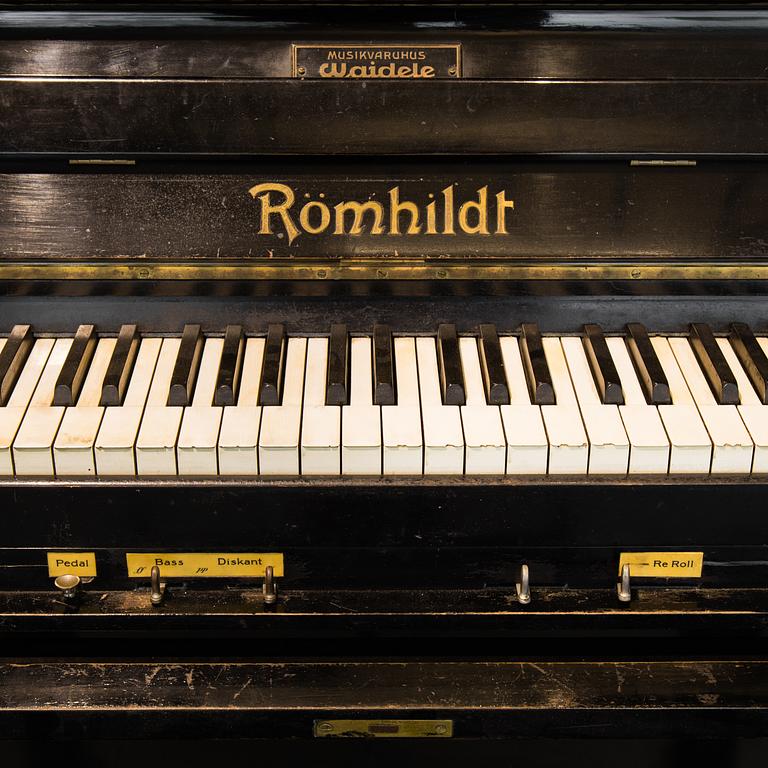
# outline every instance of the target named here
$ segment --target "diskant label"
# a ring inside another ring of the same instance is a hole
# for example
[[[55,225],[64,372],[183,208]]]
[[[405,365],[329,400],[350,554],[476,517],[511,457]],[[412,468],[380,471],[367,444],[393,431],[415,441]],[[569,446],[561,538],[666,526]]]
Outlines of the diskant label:
[[[126,562],[129,577],[140,578],[149,578],[152,567],[158,565],[162,577],[204,578],[210,577],[251,578],[263,578],[267,567],[272,565],[275,578],[283,576],[284,563],[282,553],[126,553]]]
[[[701,577],[703,565],[703,552],[630,552],[620,554],[619,576],[624,564],[630,564],[630,577],[673,578],[697,578]]]
[[[49,577],[54,578],[65,575],[75,575],[81,577],[94,577],[97,575],[96,562],[96,557],[94,552],[47,552],[47,560]]]

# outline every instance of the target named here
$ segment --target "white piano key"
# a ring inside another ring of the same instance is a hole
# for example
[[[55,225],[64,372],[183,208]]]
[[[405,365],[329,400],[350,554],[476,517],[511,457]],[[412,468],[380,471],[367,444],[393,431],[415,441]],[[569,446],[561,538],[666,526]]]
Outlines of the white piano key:
[[[123,403],[123,405],[106,408],[96,440],[94,449],[96,465],[96,471],[99,476],[134,476],[136,472],[135,447],[141,421],[162,343],[161,338],[146,338],[141,341]]]
[[[670,337],[668,341],[700,413],[713,445],[711,473],[749,473],[752,465],[754,445],[735,405],[718,405],[711,390],[688,339]]]
[[[482,374],[476,338],[463,336],[459,341],[459,349],[464,377],[466,397],[466,404],[460,408],[465,442],[465,470],[467,475],[484,474],[503,474],[506,469],[506,441],[499,407],[486,404]]]
[[[0,475],[8,476],[14,474],[13,454],[12,449],[13,443],[32,396],[54,345],[54,339],[37,339],[27,359],[6,406],[0,408]]]
[[[192,398],[192,404],[184,409],[177,444],[177,457],[178,475],[183,476],[214,476],[218,474],[217,447],[223,407],[212,405],[224,342],[223,338],[207,338],[205,342]]]
[[[342,407],[342,475],[380,475],[382,470],[381,408],[373,405],[372,388],[373,377],[372,370],[372,346],[371,339],[367,337],[353,337],[350,344],[350,405]]]
[[[607,337],[606,342],[621,382],[625,403],[618,408],[625,427],[630,444],[629,474],[664,474],[668,472],[669,464],[670,445],[660,416],[655,406],[648,404],[628,351],[625,340],[618,337]]]
[[[388,475],[410,475],[421,474],[423,470],[423,443],[415,339],[411,337],[399,337],[394,339],[394,349],[397,405],[391,406],[382,406],[383,474]]]
[[[300,474],[300,441],[302,406],[307,338],[288,338],[282,400],[280,406],[266,406],[262,407],[261,427],[259,441],[259,467],[261,475],[277,475],[284,476]]]
[[[588,469],[589,444],[583,423],[560,340],[553,337],[543,337],[542,344],[553,384],[556,404],[540,407],[549,442],[549,474],[586,474]]]
[[[219,470],[220,475],[234,476],[239,475],[258,475],[258,442],[262,409],[258,404],[258,396],[265,343],[265,338],[247,338],[237,404],[224,408],[218,446]]]
[[[53,452],[56,474],[62,476],[92,476],[96,474],[94,447],[105,409],[99,405],[103,381],[116,344],[116,338],[104,338],[99,340],[84,381],[82,389],[75,405],[66,409],[53,446]]]
[[[166,406],[173,371],[181,340],[177,337],[163,340],[147,398],[147,402],[136,442],[136,469],[138,475],[161,476],[175,475],[177,470],[176,461],[176,444],[184,408],[177,406]]]
[[[667,379],[672,401],[672,405],[659,405],[658,409],[670,442],[670,451],[669,474],[701,474],[710,472],[712,444],[684,377],[668,342],[664,337],[651,337],[651,342]]]
[[[54,476],[53,445],[65,410],[63,406],[52,406],[55,385],[72,343],[72,338],[61,338],[56,340],[36,387],[13,444],[14,465],[17,475],[42,476]]]
[[[581,337],[561,337],[561,343],[589,441],[589,453],[588,474],[627,474],[629,459],[629,442],[617,406],[613,405],[605,405],[601,402]]]
[[[506,469],[507,474],[528,475],[545,475],[547,471],[548,455],[548,442],[540,407],[531,404],[530,397],[517,338],[512,336],[500,337],[500,343],[506,378],[510,396],[510,404],[501,406],[500,410],[506,439],[507,462]]]
[[[304,400],[301,433],[301,470],[303,475],[338,475],[341,470],[341,406],[325,406],[328,348],[328,338],[312,338],[308,340],[304,388]]]
[[[754,445],[752,468],[752,474],[764,473],[768,472],[768,406],[762,404],[728,339],[718,337],[717,342],[729,366],[734,374],[739,391],[740,403],[737,408]]]
[[[424,444],[424,475],[460,475],[464,473],[464,442],[460,410],[458,406],[444,406],[442,402],[435,338],[421,337],[416,339],[417,362],[418,368]]]

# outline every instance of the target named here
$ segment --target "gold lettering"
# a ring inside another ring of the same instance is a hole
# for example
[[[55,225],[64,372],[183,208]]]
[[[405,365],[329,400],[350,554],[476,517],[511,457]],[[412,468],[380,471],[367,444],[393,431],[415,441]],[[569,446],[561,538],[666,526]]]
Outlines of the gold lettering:
[[[436,201],[432,200],[426,207],[426,234],[437,234],[436,223]]]
[[[334,206],[335,214],[335,227],[334,234],[339,235],[345,234],[345,213],[350,210],[353,214],[353,219],[349,235],[360,235],[363,230],[363,219],[366,212],[371,211],[373,215],[373,224],[370,230],[371,235],[380,235],[384,233],[382,222],[384,214],[383,206],[378,201],[369,201],[362,203],[351,201],[344,201]]]
[[[487,199],[488,187],[485,186],[478,190],[478,201],[468,200],[460,206],[458,214],[459,225],[464,232],[468,234],[478,234],[489,235],[488,224]],[[471,210],[477,213],[477,222],[474,226],[469,223],[469,214]]]
[[[274,214],[279,215],[288,236],[289,245],[301,233],[294,223],[288,211],[293,205],[295,201],[295,196],[291,188],[286,185],[278,183],[264,183],[253,186],[249,191],[254,199],[258,198],[261,203],[261,216],[259,234],[271,235],[270,216]],[[271,204],[270,192],[281,193],[284,197],[283,202],[276,205]]]
[[[443,234],[447,234],[454,235],[455,233],[453,217],[454,219],[454,189],[452,184],[442,190],[445,203],[444,208],[444,225]]]
[[[419,222],[419,211],[418,207],[415,203],[408,201],[400,202],[399,193],[399,186],[395,186],[389,190],[390,206],[390,235],[401,235],[399,218],[402,211],[410,215],[410,222],[406,234],[410,235],[418,234],[422,231]]]
[[[506,226],[506,209],[514,210],[515,205],[514,200],[507,200],[505,191],[503,190],[496,194],[497,208],[497,221],[496,234],[508,234]]]
[[[299,215],[299,220],[301,225],[305,231],[311,234],[318,234],[324,231],[329,226],[331,217],[330,211],[328,207],[325,203],[318,201],[310,201],[303,206]],[[310,216],[312,209],[317,209],[320,213],[320,222],[318,226],[311,223]]]

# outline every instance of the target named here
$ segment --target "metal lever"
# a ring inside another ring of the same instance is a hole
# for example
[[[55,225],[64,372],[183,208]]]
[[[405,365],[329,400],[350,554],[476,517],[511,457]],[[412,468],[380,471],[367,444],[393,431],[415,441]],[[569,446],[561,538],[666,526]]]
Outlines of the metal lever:
[[[64,600],[73,601],[77,599],[81,582],[80,576],[69,574],[57,576],[53,583],[57,589],[61,591],[61,594]]]
[[[160,570],[159,566],[155,565],[151,568],[150,578],[151,580],[151,590],[150,599],[152,607],[161,605],[164,599],[165,591],[166,587],[165,583],[161,581]]]
[[[525,605],[530,603],[531,599],[529,579],[529,568],[527,564],[522,564],[520,571],[520,581],[516,585],[517,598],[520,603]]]
[[[621,579],[617,586],[618,599],[622,602],[631,602],[630,565],[626,563],[622,566],[621,573]]]
[[[274,570],[272,565],[266,567],[265,572],[265,577],[263,585],[263,597],[265,605],[274,605],[277,601],[277,585],[274,579]]]

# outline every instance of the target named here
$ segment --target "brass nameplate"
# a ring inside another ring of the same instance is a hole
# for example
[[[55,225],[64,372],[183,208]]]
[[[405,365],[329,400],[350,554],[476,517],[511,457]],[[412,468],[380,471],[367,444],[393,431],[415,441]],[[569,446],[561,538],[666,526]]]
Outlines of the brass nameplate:
[[[697,578],[701,577],[703,565],[703,552],[630,552],[628,553],[621,553],[619,565],[619,576],[624,565],[629,564],[631,577],[656,578]]]
[[[94,577],[97,575],[96,562],[96,556],[94,552],[48,552],[47,556],[48,572],[50,577],[54,578],[65,575],[75,575],[81,577]]]
[[[251,578],[263,578],[267,567],[272,565],[275,577],[282,577],[284,573],[283,553],[126,553],[126,561],[129,578],[149,578],[152,567],[156,565],[160,568],[162,577],[203,578],[210,577]]]
[[[292,48],[292,76],[301,79],[403,79],[415,80],[452,79],[461,77],[461,46],[450,44],[420,45],[398,44],[372,44],[368,45],[348,44],[328,44],[310,45],[294,44]]]
[[[449,738],[453,736],[453,720],[407,720],[393,719],[371,720],[358,720],[314,720],[314,737],[366,737],[389,738]]]

